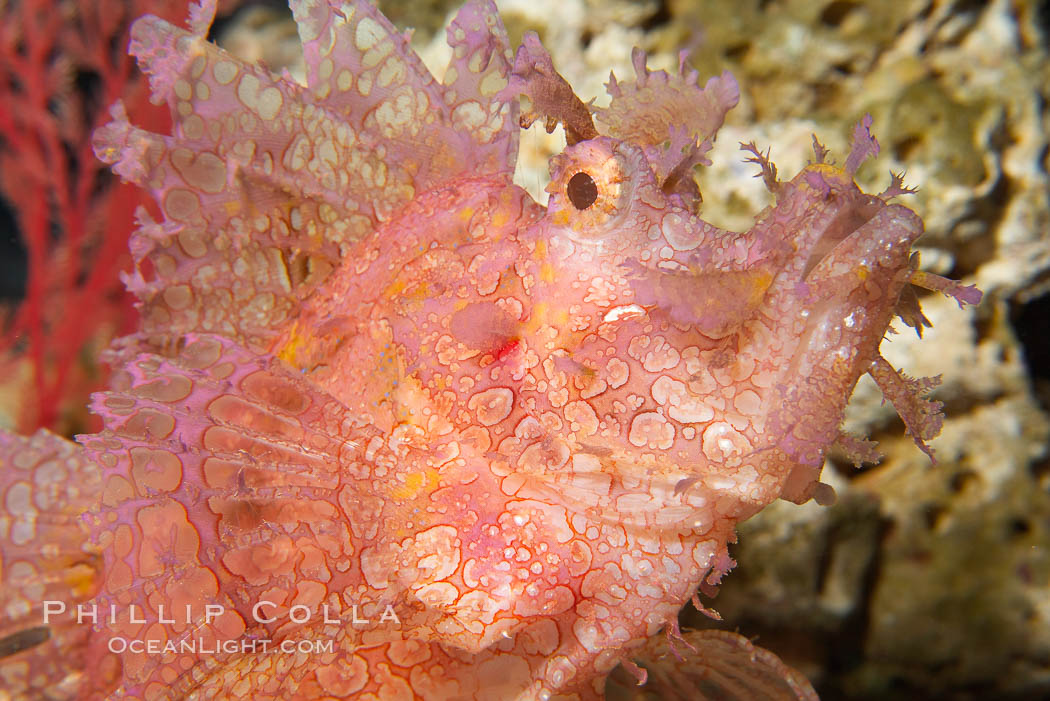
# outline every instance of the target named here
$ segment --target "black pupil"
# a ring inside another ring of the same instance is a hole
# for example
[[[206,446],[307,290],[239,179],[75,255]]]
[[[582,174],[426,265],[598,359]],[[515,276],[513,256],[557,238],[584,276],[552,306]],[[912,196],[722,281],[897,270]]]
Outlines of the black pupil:
[[[596,201],[598,193],[597,187],[593,179],[586,172],[579,172],[571,177],[567,185],[567,195],[572,204],[579,210],[584,210],[588,208]]]

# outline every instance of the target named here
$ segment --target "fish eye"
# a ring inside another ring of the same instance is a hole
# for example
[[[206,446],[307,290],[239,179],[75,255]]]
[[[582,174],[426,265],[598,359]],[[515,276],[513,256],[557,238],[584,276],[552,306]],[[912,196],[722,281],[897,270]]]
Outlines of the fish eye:
[[[596,201],[598,194],[598,189],[596,183],[588,173],[580,171],[573,175],[568,182],[566,188],[566,193],[570,201],[577,210],[586,210]]]

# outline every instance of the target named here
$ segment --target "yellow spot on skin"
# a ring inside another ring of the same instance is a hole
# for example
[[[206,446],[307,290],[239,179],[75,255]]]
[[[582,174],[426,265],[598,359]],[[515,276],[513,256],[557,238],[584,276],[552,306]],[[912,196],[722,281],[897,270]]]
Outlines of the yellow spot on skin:
[[[483,426],[492,426],[502,421],[508,417],[513,409],[514,397],[512,390],[502,387],[488,389],[472,396],[468,402],[468,408],[475,412],[479,423]]]
[[[761,409],[761,400],[758,394],[751,390],[745,390],[736,396],[734,402],[737,410],[746,415],[753,415],[758,413]]]
[[[263,120],[270,121],[276,117],[280,110],[283,104],[283,98],[279,90],[274,87],[268,87],[260,94],[258,102],[258,113]]]
[[[269,121],[275,118],[283,105],[283,98],[279,90],[272,86],[260,90],[261,86],[260,80],[252,74],[245,74],[239,82],[237,90],[238,99],[248,108],[258,113],[263,120]]]
[[[549,325],[549,304],[541,302],[533,305],[532,313],[525,327],[526,331],[531,334],[535,333],[541,326]]]
[[[840,185],[844,187],[855,186],[855,181],[842,169],[830,164],[811,164],[804,170],[816,172],[830,185]],[[812,190],[813,188],[805,178],[798,178],[799,182],[806,188]]]
[[[330,224],[334,223],[338,218],[338,213],[336,210],[326,203],[322,203],[318,209],[318,213],[319,217],[323,223]]]
[[[418,130],[418,125],[413,126],[415,114],[418,109],[416,98],[413,94],[399,94],[396,98],[384,100],[375,110],[375,119],[384,136],[390,138],[403,131],[409,131],[414,133]]]
[[[183,121],[182,126],[183,132],[187,138],[196,140],[202,138],[204,134],[205,125],[203,120],[199,115],[191,114]]]
[[[192,302],[192,294],[188,285],[177,285],[165,289],[163,296],[164,300],[172,310],[181,310],[189,307]]]
[[[480,132],[486,121],[486,113],[480,104],[475,101],[467,101],[454,108],[452,112],[452,122],[457,128],[472,132]]]
[[[174,88],[174,92],[177,97],[182,100],[189,100],[192,95],[192,89],[189,83],[183,79],[175,81]]]
[[[389,40],[383,42],[366,52],[362,58],[361,63],[364,68],[372,68],[376,66],[389,54],[393,47],[393,43]]]
[[[251,74],[245,74],[241,79],[238,85],[237,91],[238,99],[247,107],[251,109],[255,109],[257,102],[260,85],[259,79],[255,76]]]
[[[204,54],[197,54],[191,65],[190,72],[191,77],[195,79],[199,78],[203,73],[206,67],[207,59]]]
[[[500,228],[506,225],[509,220],[509,216],[507,212],[500,210],[495,213],[492,217],[492,226],[495,228]]]
[[[132,460],[132,472],[139,494],[146,495],[153,491],[171,491],[177,488],[182,479],[182,464],[178,457],[169,451],[151,449],[139,446],[131,449],[130,453]]]
[[[175,148],[170,155],[172,164],[188,185],[208,193],[215,194],[222,191],[226,185],[226,163],[216,155],[210,152],[194,153],[188,149],[182,148]]]
[[[482,95],[487,97],[495,94],[507,86],[508,82],[504,76],[498,73],[494,72],[485,76],[482,80],[479,86],[479,90]]]
[[[208,250],[206,243],[203,240],[202,230],[190,227],[185,227],[177,236],[180,246],[190,257],[199,258],[207,254]]]
[[[405,281],[399,278],[392,283],[383,293],[384,297],[388,299],[391,299],[400,294],[405,289],[406,285]]]
[[[726,422],[715,422],[705,427],[702,438],[702,448],[705,455],[714,462],[723,462],[729,458],[744,455],[752,449],[750,441],[742,434]]]
[[[366,51],[376,44],[385,34],[381,25],[375,20],[369,17],[366,17],[361,20],[356,29],[354,42],[359,51]]]
[[[358,91],[362,96],[367,97],[371,92],[373,84],[373,76],[371,72],[368,72],[361,75],[358,80]]]
[[[409,500],[417,498],[421,493],[433,491],[433,488],[437,486],[439,480],[437,472],[434,468],[429,468],[422,472],[414,472],[407,475],[404,484],[396,486],[390,493],[391,497],[401,500]]]
[[[353,80],[353,74],[348,69],[342,69],[336,79],[336,84],[339,90],[345,92],[351,88]]]
[[[66,583],[73,594],[75,599],[87,595],[95,588],[95,570],[89,566],[85,565],[77,565],[66,572]]]
[[[341,146],[348,147],[353,145],[356,141],[356,133],[349,128],[346,124],[340,124],[336,127],[335,134],[336,140]]]
[[[646,446],[657,449],[666,450],[673,445],[675,432],[673,426],[657,412],[643,412],[635,417],[632,422],[628,439],[632,445],[641,448]]]
[[[167,193],[164,199],[164,210],[172,219],[184,221],[189,220],[195,217],[199,211],[200,202],[196,194],[186,189],[173,189]]]
[[[277,357],[283,360],[296,368],[301,368],[299,354],[308,349],[309,342],[313,340],[309,333],[304,333],[297,323],[291,330],[289,338],[277,351]]]
[[[380,70],[377,83],[381,87],[386,87],[394,83],[398,84],[403,82],[407,71],[406,64],[398,58],[389,58]]]
[[[540,272],[540,278],[542,282],[549,283],[553,283],[555,278],[554,267],[548,263],[544,263],[541,267]]]
[[[234,80],[238,73],[238,66],[233,61],[223,60],[215,64],[213,71],[214,78],[220,85],[224,85],[228,84]]]
[[[338,164],[338,155],[334,144],[331,139],[323,139],[317,146],[317,157],[323,161],[326,161],[329,166],[334,167]]]
[[[331,58],[327,57],[321,61],[318,70],[318,76],[320,80],[327,81],[333,72],[334,68],[334,63]]]

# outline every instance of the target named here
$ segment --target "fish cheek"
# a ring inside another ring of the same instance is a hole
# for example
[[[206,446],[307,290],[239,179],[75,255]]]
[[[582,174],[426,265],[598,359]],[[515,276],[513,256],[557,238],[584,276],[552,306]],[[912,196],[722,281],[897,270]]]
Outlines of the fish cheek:
[[[450,321],[450,330],[454,338],[463,345],[482,354],[493,354],[498,356],[517,343],[520,337],[520,324],[512,314],[494,302],[485,301],[471,304],[455,312]]]

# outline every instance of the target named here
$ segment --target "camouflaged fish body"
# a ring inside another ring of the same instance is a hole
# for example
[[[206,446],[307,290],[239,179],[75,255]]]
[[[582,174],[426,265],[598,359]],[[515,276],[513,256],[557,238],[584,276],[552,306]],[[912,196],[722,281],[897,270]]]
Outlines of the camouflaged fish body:
[[[939,430],[939,406],[919,396],[934,383],[900,376],[877,352],[893,315],[922,328],[912,283],[976,303],[980,293],[917,271],[910,248],[923,226],[913,211],[887,201],[904,188],[866,196],[851,176],[877,145],[862,122],[843,169],[817,160],[788,182],[751,146],[776,201],[745,234],[704,223],[693,173],[739,92],[728,73],[701,85],[695,72],[651,72],[636,52],[634,82],[609,84],[612,101],[594,120],[532,36],[514,57],[493,4],[468,2],[447,31],[454,54],[442,81],[436,82],[392,25],[368,2],[292,1],[306,57],[307,86],[238,61],[205,40],[215,2],[194,6],[188,32],[149,16],[135,23],[132,50],[176,120],[171,137],[140,131],[115,107],[114,121],[96,135],[96,151],[117,173],[154,193],[164,220],[145,216],[132,242],[137,269],[126,281],[141,300],[142,328],[109,351],[117,370],[111,391],[94,399],[106,430],[83,438],[71,466],[92,475],[66,509],[86,513],[82,530],[68,520],[19,538],[59,541],[88,557],[89,574],[56,598],[94,602],[107,615],[89,635],[55,638],[75,653],[55,670],[54,649],[20,643],[27,665],[15,689],[66,688],[71,695],[140,698],[599,698],[612,668],[666,665],[669,648],[684,656],[675,688],[657,674],[647,689],[688,699],[718,690],[742,698],[812,698],[810,685],[771,654],[730,633],[680,633],[676,616],[700,586],[709,591],[732,566],[727,550],[736,524],[774,501],[832,497],[818,480],[825,452],[836,440],[858,459],[872,457],[869,445],[838,433],[844,406],[859,376],[870,371],[921,446]],[[564,125],[571,145],[551,161],[550,203],[544,208],[511,182],[520,125],[539,118]],[[285,655],[245,651],[244,641],[334,640],[327,654]],[[34,580],[3,570],[5,594],[28,600]],[[153,644],[158,653],[113,652],[113,637]],[[10,438],[4,447],[23,465],[41,451]],[[7,626],[21,632],[40,611],[32,606]],[[218,651],[186,650],[185,641],[206,641]],[[3,540],[4,558],[26,557]],[[529,97],[530,111],[519,116],[518,95]],[[25,481],[9,470],[1,487]]]

